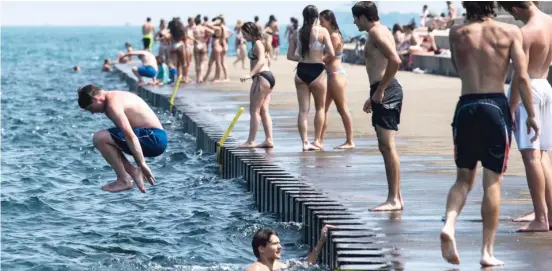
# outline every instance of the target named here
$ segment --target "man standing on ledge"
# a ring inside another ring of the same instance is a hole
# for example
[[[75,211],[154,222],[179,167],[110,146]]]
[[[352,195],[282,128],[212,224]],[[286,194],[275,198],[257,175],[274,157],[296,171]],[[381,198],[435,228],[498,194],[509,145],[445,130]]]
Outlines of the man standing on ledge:
[[[121,91],[105,91],[91,84],[83,87],[78,90],[79,97],[78,102],[80,107],[92,113],[103,113],[112,120],[116,127],[96,132],[93,137],[93,144],[100,152],[104,158],[114,170],[117,176],[116,181],[103,186],[103,190],[111,192],[117,192],[132,189],[133,185],[127,178],[127,172],[137,185],[141,192],[145,193],[144,177],[151,185],[155,185],[155,179],[150,168],[143,157],[155,157],[161,155],[165,150],[168,144],[167,135],[155,113],[142,99],[133,93]],[[122,152],[132,155],[138,167],[133,166]]]
[[[364,49],[366,68],[370,84],[370,98],[365,102],[363,110],[367,113],[372,113],[372,123],[377,134],[379,149],[383,156],[388,184],[388,195],[386,201],[370,211],[391,211],[402,210],[404,206],[400,190],[400,160],[395,148],[395,136],[400,119],[403,96],[402,88],[395,76],[399,69],[401,60],[397,53],[393,36],[387,27],[379,22],[378,10],[374,2],[368,1],[363,1],[355,4],[352,8],[355,23],[360,31],[368,31],[368,39]]]
[[[461,96],[457,105],[452,125],[457,173],[456,181],[449,192],[446,207],[446,221],[440,235],[442,255],[449,263],[460,264],[460,259],[456,248],[455,235],[455,225],[457,217],[465,204],[468,193],[474,185],[477,162],[481,161],[483,168],[483,196],[481,212],[483,223],[483,239],[482,256],[480,262],[481,266],[496,266],[505,264],[494,257],[493,250],[499,215],[501,181],[506,168],[511,138],[512,121],[508,101],[504,93],[504,83],[511,59],[514,71],[513,78],[519,85],[522,101],[527,110],[526,133],[533,129],[537,135],[539,130],[533,109],[531,91],[521,31],[517,26],[497,22],[491,19],[495,14],[493,1],[464,1],[463,6],[466,11],[467,22],[463,25],[451,27],[449,35],[449,43],[451,47],[451,60],[462,82]]]
[[[515,81],[511,82],[510,99],[510,109],[515,115],[514,134],[525,165],[527,180],[535,212],[534,216],[529,220],[529,224],[522,227],[517,231],[526,232],[548,231],[552,223],[552,166],[547,151],[552,151],[552,88],[547,79],[552,59],[552,17],[542,12],[530,1],[501,1],[497,4],[512,15],[515,19],[523,21],[524,25],[521,29],[523,37],[523,47],[528,59],[528,71],[533,91],[533,105],[541,130],[538,141],[530,142],[531,135],[527,135],[524,123],[527,116],[526,110],[519,102],[519,82]],[[523,217],[515,221],[524,221]]]
[[[154,42],[155,28],[153,24],[151,23],[151,19],[152,18],[148,17],[142,27],[143,39],[142,37],[143,45],[143,50],[146,50],[150,52],[152,51],[153,44]]]

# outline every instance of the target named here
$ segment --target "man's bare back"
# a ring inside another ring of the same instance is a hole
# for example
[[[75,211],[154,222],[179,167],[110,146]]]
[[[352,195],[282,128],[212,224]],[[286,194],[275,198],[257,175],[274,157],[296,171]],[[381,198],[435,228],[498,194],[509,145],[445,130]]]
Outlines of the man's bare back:
[[[529,61],[528,68],[528,73],[531,78],[547,79],[549,71],[552,61],[552,17],[543,13],[539,13],[530,19],[521,29],[523,36],[524,44],[524,48],[528,47],[528,57]]]
[[[365,46],[365,56],[366,70],[369,77],[370,85],[380,81],[382,79],[388,64],[388,60],[387,59],[377,46],[374,40],[377,36],[383,39],[387,39],[393,44],[393,48],[395,48],[395,43],[394,38],[391,32],[385,25],[379,25],[372,28],[368,33],[368,38],[367,42]]]
[[[149,22],[145,23],[142,27],[143,36],[144,35],[153,34],[155,30],[155,28],[153,24]]]
[[[122,107],[127,118],[132,128],[154,128],[163,129],[162,125],[156,115],[146,102],[136,95],[132,93],[124,91],[110,91],[106,93],[107,103],[105,113],[108,118],[113,119],[112,112],[114,112],[113,108],[118,107],[116,108]]]
[[[504,93],[504,84],[509,65],[511,52],[514,42],[521,43],[519,36],[519,30],[515,25],[505,24],[488,19],[483,22],[470,23],[450,28],[449,36],[453,63],[462,81],[462,95],[472,93]]]

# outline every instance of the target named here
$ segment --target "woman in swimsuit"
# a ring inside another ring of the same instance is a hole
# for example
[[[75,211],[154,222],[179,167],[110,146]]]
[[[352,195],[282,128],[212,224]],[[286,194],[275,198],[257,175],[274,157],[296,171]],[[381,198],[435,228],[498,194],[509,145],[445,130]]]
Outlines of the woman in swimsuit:
[[[220,81],[220,73],[222,66],[222,62],[221,57],[224,49],[225,31],[221,25],[220,18],[217,17],[213,19],[213,23],[207,23],[204,25],[214,31],[211,41],[212,47],[211,54],[208,63],[207,71],[202,81],[206,81],[209,76],[212,69],[214,63],[216,67],[215,76],[211,82],[216,82]]]
[[[178,73],[178,78],[182,78],[183,72],[186,65],[185,50],[185,45],[186,37],[184,31],[184,26],[179,19],[176,18],[169,22],[168,27],[170,31],[172,39],[171,44],[171,53],[176,59],[176,66]]]
[[[298,127],[302,142],[303,151],[316,150],[321,150],[321,137],[325,114],[324,113],[325,99],[327,86],[324,62],[324,48],[327,48],[327,57],[331,58],[335,57],[335,52],[332,45],[329,33],[327,30],[319,25],[317,8],[312,5],[308,5],[303,11],[304,24],[298,31],[294,31],[288,47],[287,58],[293,61],[298,61],[297,70],[295,81],[299,106],[298,123]],[[314,121],[315,135],[313,144],[310,145],[307,134],[307,119],[310,106],[310,96],[311,92],[314,98],[316,112]]]
[[[205,62],[205,57],[207,53],[207,48],[208,42],[205,37],[207,33],[213,34],[213,31],[202,25],[201,15],[197,15],[194,20],[195,25],[192,30],[194,46],[193,54],[194,52],[194,59],[196,71],[196,83],[203,83],[203,78],[202,69]]]
[[[253,79],[250,92],[250,130],[248,140],[239,147],[243,148],[273,148],[272,127],[272,120],[269,114],[269,106],[272,90],[275,84],[275,79],[268,65],[267,49],[270,45],[264,42],[257,26],[252,22],[247,22],[241,27],[244,38],[248,41],[252,42],[252,47],[248,54],[251,69],[249,74],[240,78],[241,82],[251,79]],[[255,145],[254,143],[260,121],[262,121],[265,134],[265,141],[259,145]]]
[[[245,60],[247,48],[245,38],[243,37],[243,33],[241,29],[242,25],[243,27],[243,22],[239,19],[236,24],[235,30],[236,34],[235,44],[236,48],[237,58],[233,64],[235,67],[237,63],[241,61],[242,63],[242,67],[245,71]]]
[[[193,30],[192,30],[194,26],[193,18],[189,17],[187,21],[188,23],[189,24],[185,26],[185,54],[186,64],[188,64],[184,67],[183,82],[185,83],[189,83],[190,81],[189,76],[189,72],[192,60],[194,45],[194,41]]]
[[[276,18],[275,19],[274,15],[270,15],[269,20],[268,24],[267,22],[267,28],[268,26],[271,30],[271,34],[272,33],[270,38],[271,42],[271,48],[270,53],[271,51],[271,57],[276,60],[278,56],[279,52],[279,29]]]
[[[224,17],[223,18],[221,14],[219,17],[220,21],[220,26],[222,30],[224,33],[224,37],[221,41],[222,47],[222,51],[220,56],[221,68],[223,74],[223,78],[222,82],[227,82],[230,80],[229,79],[226,62],[226,57],[228,50],[228,42],[229,38],[232,33],[231,28],[230,30],[227,26],[226,28]],[[218,75],[217,78],[221,75]]]
[[[329,10],[325,10],[320,13],[320,24],[329,31],[335,53],[335,57],[325,57],[324,60],[328,78],[327,83],[327,92],[325,106],[325,120],[321,136],[321,147],[323,147],[323,140],[328,124],[328,112],[332,102],[335,102],[336,108],[342,119],[346,134],[346,142],[335,149],[345,149],[354,148],[355,146],[353,139],[352,119],[347,106],[345,89],[347,84],[346,73],[341,64],[343,55],[343,50],[344,42],[333,12]]]

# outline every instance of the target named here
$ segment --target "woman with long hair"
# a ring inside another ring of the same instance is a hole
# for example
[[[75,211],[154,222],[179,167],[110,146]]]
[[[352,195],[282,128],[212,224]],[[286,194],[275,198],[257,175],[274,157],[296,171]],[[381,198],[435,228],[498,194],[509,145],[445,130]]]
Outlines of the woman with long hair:
[[[232,33],[231,29],[228,28],[225,23],[224,17],[221,14],[219,17],[220,22],[220,26],[222,30],[224,33],[224,38],[220,40],[222,47],[222,49],[220,57],[220,61],[221,65],[220,65],[223,75],[222,83],[223,82],[227,82],[229,81],[229,77],[228,72],[226,61],[226,57],[228,50],[228,43],[229,37]],[[215,77],[220,77],[220,75],[219,75]],[[219,71],[221,70],[216,71],[219,72]]]
[[[216,82],[220,81],[220,72],[222,68],[222,61],[221,57],[223,53],[224,49],[224,45],[226,32],[224,28],[221,24],[221,20],[219,17],[213,18],[212,23],[205,23],[205,26],[213,31],[211,42],[212,47],[211,50],[211,54],[208,63],[207,71],[203,79],[204,82],[207,81],[212,69],[214,63],[216,67],[215,77],[210,82]]]
[[[185,65],[186,65],[185,50],[185,46],[186,38],[184,26],[182,22],[179,19],[175,18],[169,22],[168,27],[171,37],[171,54],[175,57],[176,61],[176,66],[178,73],[178,77],[182,78]]]
[[[350,115],[346,100],[346,95],[347,75],[341,63],[342,62],[344,42],[334,14],[331,10],[325,10],[320,13],[320,23],[330,34],[330,38],[332,42],[335,53],[335,57],[326,56],[324,60],[328,78],[327,79],[327,92],[325,104],[325,121],[322,129],[321,138],[321,144],[323,144],[324,135],[327,129],[328,123],[328,112],[332,102],[335,102],[336,108],[342,119],[346,134],[346,142],[335,149],[345,149],[354,148],[355,146],[353,139],[352,117]]]
[[[302,26],[299,30],[294,32],[290,40],[287,55],[288,60],[298,61],[297,70],[295,81],[299,106],[298,123],[298,128],[301,138],[303,151],[318,150],[322,149],[321,140],[321,136],[325,118],[324,109],[327,86],[324,60],[324,48],[326,48],[328,58],[335,58],[335,52],[332,45],[329,33],[326,29],[319,25],[318,14],[317,8],[313,5],[307,5],[303,11],[303,17],[304,21]],[[313,96],[316,110],[314,121],[315,133],[313,144],[309,143],[307,132],[307,119],[310,106],[310,96],[311,92]]]
[[[269,20],[266,25],[267,28],[270,28],[271,36],[270,35],[271,46],[270,50],[271,54],[271,57],[276,60],[278,56],[279,52],[279,44],[280,46],[279,37],[279,27],[277,23],[277,21],[274,15],[270,15]]]
[[[236,35],[235,44],[237,56],[237,58],[233,64],[235,67],[238,62],[242,61],[242,69],[246,69],[245,66],[245,60],[247,48],[245,38],[243,37],[243,33],[241,29],[242,25],[243,27],[243,22],[239,19],[236,24],[235,31]]]
[[[272,120],[269,114],[269,106],[272,90],[275,84],[275,79],[268,64],[267,49],[269,45],[262,38],[261,33],[255,23],[251,22],[247,22],[241,28],[243,36],[246,40],[252,42],[252,47],[248,54],[250,61],[250,73],[240,78],[241,82],[251,79],[253,79],[250,92],[250,130],[248,140],[239,147],[243,148],[273,148],[272,127]],[[265,141],[259,145],[255,145],[254,143],[260,121],[262,121],[265,134]]]
[[[194,19],[195,25],[192,30],[192,34],[194,38],[193,43],[194,41],[194,48],[193,52],[196,72],[196,83],[199,84],[203,83],[203,76],[202,69],[205,62],[205,56],[207,55],[208,45],[208,41],[206,38],[206,34],[213,34],[212,30],[202,25],[201,15],[197,15]]]
[[[192,60],[193,53],[194,49],[194,38],[193,34],[194,22],[192,17],[189,17],[187,21],[188,23],[185,27],[185,53],[186,65],[184,68],[183,79],[184,77],[183,82],[188,83],[190,82],[189,76],[189,72]]]

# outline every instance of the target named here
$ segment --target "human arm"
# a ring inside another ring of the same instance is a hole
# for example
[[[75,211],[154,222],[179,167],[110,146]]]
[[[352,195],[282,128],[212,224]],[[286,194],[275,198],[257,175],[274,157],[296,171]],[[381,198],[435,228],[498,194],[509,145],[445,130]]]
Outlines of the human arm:
[[[370,37],[374,42],[375,45],[382,54],[387,60],[387,66],[385,70],[384,74],[376,90],[371,98],[375,103],[381,103],[383,99],[385,90],[389,84],[394,78],[400,67],[401,60],[396,51],[395,47],[384,31],[380,28],[381,29],[374,29],[370,36]]]
[[[455,53],[455,48],[454,44],[456,43],[456,27],[453,26],[450,30],[449,33],[449,42],[451,54],[451,61],[454,68],[457,74],[459,72],[456,64]]]
[[[333,57],[331,56],[327,50],[325,56],[324,54],[323,62],[327,63],[328,62],[335,58],[335,52],[337,48],[336,45],[340,44],[341,42],[341,38],[339,34],[337,33],[331,33],[333,34],[329,35],[332,46],[331,44],[330,48],[331,46],[334,50],[334,55]]]
[[[321,236],[318,242],[312,251],[308,255],[306,260],[309,265],[313,265],[317,263],[319,255],[322,250],[322,249],[326,242],[328,233],[328,230],[335,227],[331,225],[326,225],[322,228],[321,232]]]
[[[528,116],[526,124],[527,128],[527,133],[529,134],[532,128],[535,132],[535,136],[530,140],[533,142],[537,139],[539,132],[539,128],[535,116],[532,99],[532,90],[528,73],[527,72],[527,58],[524,52],[523,37],[520,29],[516,27],[512,27],[510,31],[513,36],[512,43],[510,50],[510,54],[514,71],[513,76],[513,81],[515,80],[517,91],[527,112]],[[514,86],[512,83],[512,93]]]
[[[257,40],[254,45],[253,49],[256,55],[258,56],[258,60],[255,65],[251,70],[249,74],[241,78],[242,82],[251,78],[256,74],[260,72],[261,69],[267,61],[268,61],[266,56],[265,55],[265,50],[266,50],[262,41],[261,40]]]
[[[145,160],[143,155],[141,146],[137,137],[134,132],[126,115],[122,106],[118,105],[123,101],[109,101],[106,110],[106,114],[113,122],[123,133],[127,142],[130,151],[135,160],[136,164],[139,166],[145,165]]]
[[[297,62],[300,61],[300,57],[295,54],[295,52],[297,48],[297,43],[295,42],[297,39],[298,31],[294,31],[289,40],[288,43],[287,59],[293,61]]]

